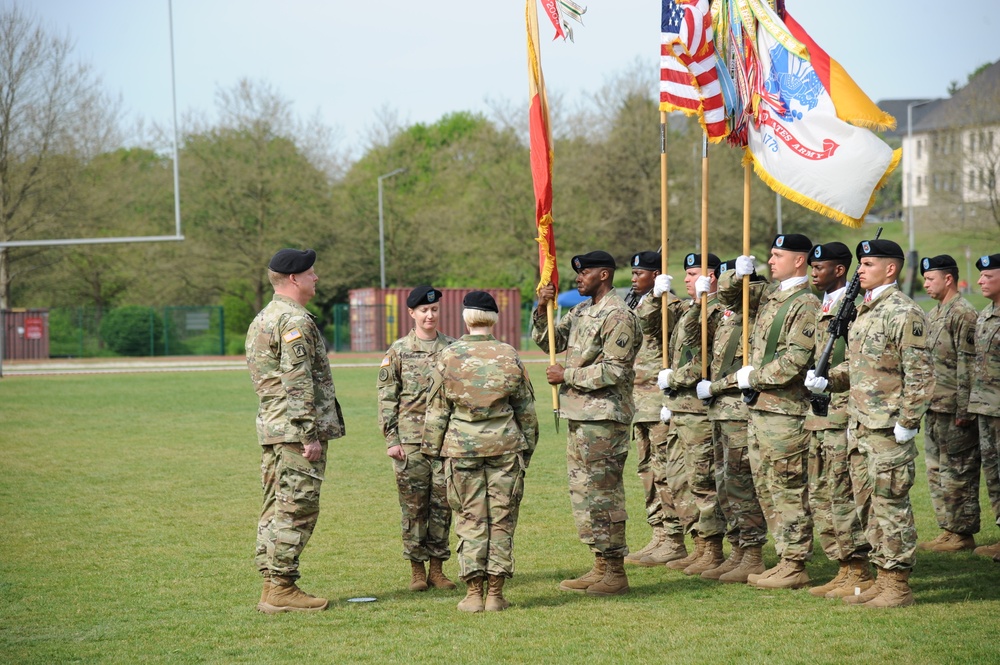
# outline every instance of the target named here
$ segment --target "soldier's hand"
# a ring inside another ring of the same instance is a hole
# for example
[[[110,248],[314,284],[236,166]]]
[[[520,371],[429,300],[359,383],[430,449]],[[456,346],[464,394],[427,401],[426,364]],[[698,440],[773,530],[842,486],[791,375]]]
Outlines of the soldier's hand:
[[[392,458],[401,461],[405,461],[406,457],[406,453],[401,445],[395,445],[387,449],[387,455]]]
[[[738,387],[742,390],[746,390],[751,388],[749,378],[754,368],[751,364],[740,368],[736,373]]]
[[[825,391],[828,385],[828,380],[824,377],[815,375],[815,369],[809,369],[803,384],[812,392],[818,394]]]
[[[740,277],[751,275],[755,272],[756,264],[755,256],[751,255],[740,255],[735,262],[735,271],[737,276]]]
[[[304,450],[303,456],[309,461],[312,462],[318,461],[322,455],[322,446],[319,441],[314,440],[307,443],[303,446]]]
[[[711,279],[707,276],[703,275],[696,278],[695,284],[696,298],[700,299],[705,294],[709,293],[711,286]]]
[[[660,418],[661,422],[665,424],[669,423],[672,417],[672,412],[667,406],[661,407]]]
[[[670,389],[670,379],[674,370],[670,368],[665,368],[660,370],[657,377],[657,386],[662,391],[666,391]]]
[[[895,425],[893,430],[896,441],[901,444],[912,440],[918,432],[918,429],[911,429],[903,426],[897,422]]]
[[[711,399],[712,395],[711,388],[711,381],[704,379],[697,383],[696,388],[696,393],[701,400]]]
[[[563,366],[559,364],[555,364],[547,367],[546,372],[548,384],[558,385],[564,382],[564,378],[565,370]]]
[[[672,285],[672,276],[663,274],[654,276],[653,296],[658,298],[671,291]]]
[[[551,283],[544,286],[537,292],[538,300],[538,306],[540,309],[544,309],[550,301],[555,301],[555,286]]]

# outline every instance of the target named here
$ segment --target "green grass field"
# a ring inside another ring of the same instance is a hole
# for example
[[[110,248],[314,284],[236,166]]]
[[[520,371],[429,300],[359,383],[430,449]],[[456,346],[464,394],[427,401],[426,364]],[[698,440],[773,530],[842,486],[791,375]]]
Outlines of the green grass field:
[[[392,473],[376,423],[374,390],[377,368],[333,368],[347,422],[348,436],[332,444],[320,523],[302,561],[303,588],[332,598],[328,612],[266,616],[254,611],[261,585],[251,563],[259,496],[259,456],[253,428],[255,398],[246,373],[238,371],[3,378],[0,382],[0,451],[5,479],[0,488],[0,661],[12,663],[110,662],[115,663],[462,663],[637,662],[726,663],[997,662],[997,618],[1000,614],[1000,565],[971,554],[921,554],[912,581],[918,603],[912,608],[878,612],[814,598],[805,591],[770,592],[690,578],[665,568],[630,568],[631,595],[603,600],[557,591],[558,580],[584,572],[593,560],[576,538],[565,485],[564,434],[554,432],[542,363],[529,366],[538,392],[542,437],[526,481],[526,493],[516,538],[517,573],[506,589],[513,606],[508,612],[466,616],[454,608],[463,592],[406,592],[409,568],[400,555],[398,507]],[[649,539],[633,458],[627,473],[630,545],[640,548]],[[936,536],[922,468],[912,495],[921,539]],[[808,573],[823,582],[836,570],[818,548]],[[1000,536],[984,499],[982,544]],[[376,603],[351,604],[348,597],[376,595]],[[445,570],[455,577],[458,564],[449,560]],[[768,563],[774,562],[773,546],[764,550]]]

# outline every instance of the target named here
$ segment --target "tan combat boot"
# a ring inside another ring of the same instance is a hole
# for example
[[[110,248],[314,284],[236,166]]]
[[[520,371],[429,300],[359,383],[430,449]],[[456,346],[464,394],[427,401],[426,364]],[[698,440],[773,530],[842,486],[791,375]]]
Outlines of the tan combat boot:
[[[805,569],[805,562],[798,560],[782,559],[776,571],[768,577],[763,577],[756,582],[755,587],[765,589],[796,589],[808,586],[810,579]]]
[[[588,587],[585,592],[589,595],[600,596],[608,596],[626,594],[629,590],[629,586],[627,576],[624,567],[622,557],[610,557],[605,559],[607,564],[604,576],[600,581]]]
[[[1000,554],[1000,542],[989,545],[985,545],[974,548],[974,554],[991,558],[993,558]]]
[[[727,583],[747,583],[749,575],[759,575],[764,572],[765,568],[762,559],[762,546],[751,546],[744,549],[740,563],[735,569],[722,575],[718,578],[720,582]]]
[[[639,561],[638,565],[645,567],[654,567],[663,565],[669,562],[685,558],[688,553],[684,541],[683,533],[675,535],[666,535],[660,545],[649,552]]]
[[[584,593],[592,585],[602,580],[605,575],[607,564],[606,560],[600,554],[595,554],[595,562],[593,568],[582,576],[575,579],[567,580],[562,581],[559,586],[560,590]]]
[[[842,586],[845,582],[849,574],[850,568],[849,562],[840,560],[837,574],[831,580],[824,584],[809,589],[809,593],[817,597],[826,597],[827,593]]]
[[[763,571],[762,572],[748,575],[746,582],[753,587],[760,580],[770,576],[777,572],[781,565],[781,559],[779,559],[778,563],[774,566]]]
[[[974,537],[971,535],[965,535],[953,532],[946,531],[946,536],[943,540],[932,547],[930,551],[941,552],[957,552],[967,550],[975,550],[976,548]]]
[[[915,600],[908,582],[910,570],[893,569],[880,571],[879,580],[883,577],[887,578],[879,595],[864,603],[862,607],[873,608],[883,608],[906,607],[914,604]]]
[[[328,599],[318,598],[305,593],[298,588],[294,580],[288,577],[280,576],[272,576],[272,586],[265,601],[259,607],[260,611],[269,614],[273,614],[291,611],[321,611],[326,609],[328,605]]]
[[[442,567],[443,559],[431,557],[426,581],[432,586],[437,589],[454,590],[456,586],[443,572]]]
[[[917,547],[921,550],[931,551],[945,540],[950,532],[946,531],[941,531],[934,540],[919,543]]]
[[[411,560],[411,581],[409,585],[409,590],[418,592],[428,590],[427,579],[423,561],[419,561]]]
[[[488,586],[487,595],[485,601],[485,611],[502,611],[508,608],[510,604],[504,597],[502,593],[506,578],[498,575],[488,575]]]
[[[685,575],[700,575],[704,572],[717,567],[723,563],[725,559],[723,552],[723,537],[722,535],[705,538],[706,544],[704,552],[700,558],[682,570]]]
[[[694,551],[685,557],[667,562],[666,565],[669,568],[682,571],[699,559],[704,554],[707,543],[705,539],[695,535],[694,540],[695,547]]]
[[[478,613],[483,612],[485,607],[483,599],[484,581],[485,577],[480,574],[475,577],[466,580],[467,590],[466,596],[457,604],[457,608],[462,612]]]
[[[850,595],[843,596],[843,603],[851,605],[858,605],[863,604],[877,597],[882,591],[889,578],[885,571],[879,568],[874,584],[867,589],[856,594],[853,588]]]
[[[263,586],[261,596],[259,602],[257,606],[258,611],[263,611],[263,606],[266,602],[271,589],[273,585],[270,576],[266,576],[263,580]]]
[[[871,571],[871,568],[866,559],[859,558],[848,559],[848,575],[839,587],[829,590],[824,596],[831,599],[842,598],[855,595],[856,589],[858,593],[868,590],[876,583]]]
[[[738,568],[743,557],[744,549],[738,545],[733,545],[729,557],[719,565],[709,570],[704,571],[699,575],[704,579],[718,580],[721,576]]]
[[[665,528],[660,524],[652,526],[653,530],[651,540],[642,549],[630,553],[625,559],[625,563],[632,564],[639,564],[639,561],[647,554],[659,546],[667,536]]]

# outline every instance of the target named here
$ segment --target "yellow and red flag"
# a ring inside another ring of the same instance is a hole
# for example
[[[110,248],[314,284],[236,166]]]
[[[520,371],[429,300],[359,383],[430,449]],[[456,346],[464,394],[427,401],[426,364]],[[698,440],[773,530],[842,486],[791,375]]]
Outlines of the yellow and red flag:
[[[539,288],[550,283],[554,285],[558,294],[558,275],[552,213],[552,146],[549,113],[540,59],[540,49],[537,13],[534,0],[526,0],[526,16],[529,76],[529,115],[530,161],[536,204],[536,223],[538,234],[536,239],[539,244]]]

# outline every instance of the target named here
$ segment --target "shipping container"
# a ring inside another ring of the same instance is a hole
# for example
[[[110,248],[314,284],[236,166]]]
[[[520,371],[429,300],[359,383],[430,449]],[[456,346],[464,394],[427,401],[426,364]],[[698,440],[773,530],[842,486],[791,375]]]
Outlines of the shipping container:
[[[4,332],[3,359],[10,360],[45,359],[49,358],[49,336],[48,309],[17,309],[4,311],[2,315]]]
[[[413,287],[383,289],[377,288],[354,289],[349,292],[350,311],[351,351],[382,351],[388,348],[393,341],[409,333],[413,326],[405,301]],[[474,290],[485,290],[493,296],[498,305],[499,318],[493,334],[496,338],[517,348],[521,340],[521,305],[520,290],[511,288],[501,289],[441,288],[442,295],[438,330],[450,336],[459,337],[466,332],[462,316],[462,302],[465,295]]]

